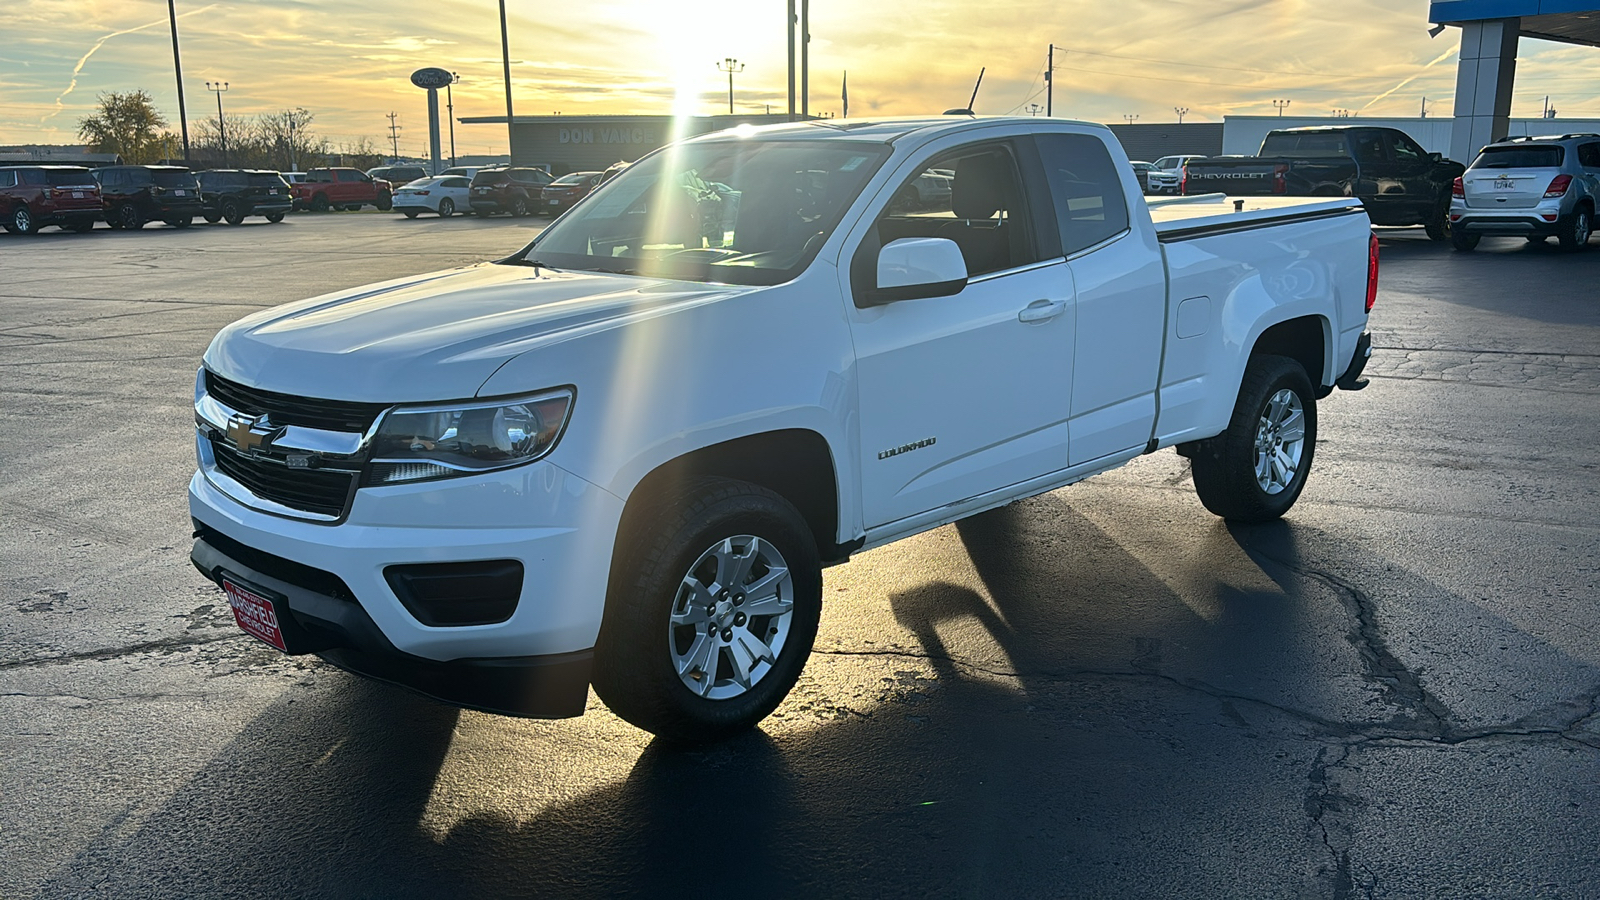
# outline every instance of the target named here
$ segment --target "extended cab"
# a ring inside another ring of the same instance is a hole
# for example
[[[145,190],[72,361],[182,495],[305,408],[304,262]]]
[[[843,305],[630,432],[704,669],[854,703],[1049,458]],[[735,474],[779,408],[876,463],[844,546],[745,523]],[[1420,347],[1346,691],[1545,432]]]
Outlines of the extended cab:
[[[392,188],[389,182],[373,178],[356,168],[316,168],[308,170],[304,181],[292,185],[294,208],[321,212],[333,209],[358,210],[364,205],[372,205],[383,212],[392,209]]]
[[[198,469],[188,486],[196,567],[224,588],[242,629],[289,653],[316,653],[335,665],[464,706],[523,716],[579,716],[589,684],[623,718],[669,739],[710,740],[753,725],[774,709],[801,674],[819,622],[824,565],[1012,501],[1068,485],[1167,446],[1190,458],[1200,501],[1225,518],[1259,522],[1284,515],[1302,491],[1315,456],[1319,405],[1336,387],[1361,388],[1378,262],[1366,212],[1352,199],[1146,203],[1122,149],[1106,127],[1058,120],[946,118],[744,127],[671,145],[630,166],[515,254],[498,262],[391,281],[259,312],[222,330],[206,352],[194,392]],[[933,174],[951,187],[931,201],[916,186]]]
[[[1257,157],[1218,157],[1194,159],[1185,165],[1182,194],[1221,192],[1236,196],[1276,195],[1354,197],[1360,199],[1375,225],[1424,225],[1431,240],[1447,240],[1452,183],[1465,170],[1461,164],[1425,150],[1402,131],[1393,128],[1357,126],[1317,126],[1272,131],[1265,137]]]

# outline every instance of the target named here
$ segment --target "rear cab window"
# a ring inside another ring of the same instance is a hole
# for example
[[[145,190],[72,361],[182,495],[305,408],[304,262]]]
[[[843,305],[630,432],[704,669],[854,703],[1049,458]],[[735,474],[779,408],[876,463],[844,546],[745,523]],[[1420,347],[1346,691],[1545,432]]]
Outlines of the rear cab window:
[[[1264,141],[1260,152],[1260,156],[1291,156],[1311,158],[1342,158],[1350,156],[1349,143],[1344,132],[1313,132],[1307,133],[1270,134]],[[1369,142],[1372,150],[1381,158],[1382,151],[1375,135],[1352,135],[1351,140],[1359,143],[1363,137]]]
[[[1070,255],[1120,235],[1129,229],[1129,216],[1120,175],[1104,143],[1093,135],[1075,134],[1038,134],[1035,138],[1054,202],[1057,222],[1065,255]]]

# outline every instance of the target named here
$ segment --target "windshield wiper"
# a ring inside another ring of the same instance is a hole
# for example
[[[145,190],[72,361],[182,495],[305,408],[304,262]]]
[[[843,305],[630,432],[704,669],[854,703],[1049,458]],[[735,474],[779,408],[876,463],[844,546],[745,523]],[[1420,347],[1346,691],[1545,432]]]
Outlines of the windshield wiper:
[[[515,260],[515,264],[537,268],[547,269],[553,272],[560,271],[559,269],[541,261],[524,259]]]

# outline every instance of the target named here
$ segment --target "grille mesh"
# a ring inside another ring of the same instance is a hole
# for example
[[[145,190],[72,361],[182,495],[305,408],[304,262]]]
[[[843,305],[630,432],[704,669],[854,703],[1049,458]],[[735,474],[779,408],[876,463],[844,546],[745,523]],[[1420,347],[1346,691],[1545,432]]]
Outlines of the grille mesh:
[[[318,399],[267,391],[246,386],[205,371],[206,391],[219,402],[237,411],[251,415],[267,414],[274,425],[289,425],[344,432],[365,433],[388,404]]]
[[[214,436],[210,442],[217,468],[259,497],[296,509],[335,517],[343,515],[358,473],[348,471],[288,467],[282,464],[241,453],[225,440]]]

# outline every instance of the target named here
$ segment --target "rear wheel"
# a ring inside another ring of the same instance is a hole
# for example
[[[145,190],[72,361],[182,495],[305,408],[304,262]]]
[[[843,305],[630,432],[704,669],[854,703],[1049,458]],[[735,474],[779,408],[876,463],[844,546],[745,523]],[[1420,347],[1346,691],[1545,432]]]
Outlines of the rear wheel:
[[[816,545],[804,520],[791,504],[765,488],[725,478],[698,478],[634,516],[619,539],[617,559],[595,655],[594,689],[612,710],[632,724],[670,740],[694,742],[722,739],[752,727],[776,708],[798,679],[814,640],[821,609],[821,570]]]
[[[23,203],[19,203],[13,210],[7,224],[8,230],[18,234],[29,235],[36,233],[39,227],[37,221],[27,206]]]
[[[1562,249],[1569,251],[1577,251],[1582,249],[1586,246],[1592,231],[1592,213],[1587,207],[1579,206],[1557,234]]]
[[[203,213],[203,217],[208,224],[217,224],[222,218],[220,214],[212,212]]]
[[[1191,457],[1193,476],[1199,498],[1207,509],[1227,520],[1245,522],[1263,522],[1279,518],[1291,508],[1303,488],[1312,465],[1317,431],[1315,398],[1308,375],[1298,361],[1275,355],[1252,356],[1245,371],[1240,391],[1227,431],[1213,438],[1199,442]]]
[[[449,198],[445,198],[440,200],[438,208],[438,215],[442,218],[454,215],[455,209],[453,201]]]
[[[230,199],[223,202],[220,208],[220,212],[223,219],[230,225],[239,225],[244,220],[245,216],[238,202]]]
[[[529,209],[525,198],[518,197],[514,199],[512,206],[511,214],[515,217],[524,217],[528,215]]]
[[[319,192],[312,200],[310,206],[311,210],[317,212],[325,212],[329,210],[331,206],[330,202],[325,194]]]
[[[403,209],[402,214],[409,219],[415,219],[419,214],[419,210],[413,209]]]
[[[374,205],[380,211],[390,211],[392,208],[392,196],[388,194],[380,194],[377,199]]]
[[[123,204],[117,209],[116,216],[118,225],[123,229],[136,230],[143,228],[146,223],[145,218],[133,204]]]
[[[273,212],[265,214],[265,217],[269,223],[277,223],[282,221],[285,216],[284,212]]]
[[[1465,233],[1458,228],[1451,231],[1450,241],[1454,249],[1461,252],[1470,252],[1476,249],[1481,239],[1480,235]]]
[[[1433,215],[1424,225],[1427,237],[1432,241],[1441,242],[1450,239],[1452,230],[1450,220],[1450,203],[1447,198],[1443,203],[1439,204]]]

